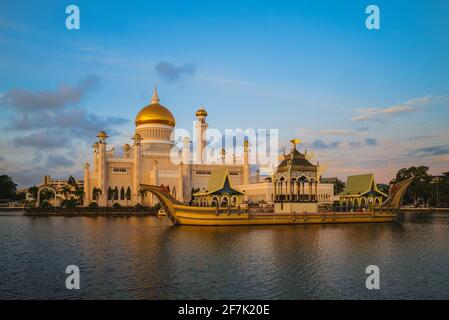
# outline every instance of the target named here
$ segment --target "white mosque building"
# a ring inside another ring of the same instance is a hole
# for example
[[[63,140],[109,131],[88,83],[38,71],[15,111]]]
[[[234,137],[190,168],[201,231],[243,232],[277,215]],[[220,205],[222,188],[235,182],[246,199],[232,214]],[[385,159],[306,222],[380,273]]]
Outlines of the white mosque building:
[[[123,154],[119,156],[115,153],[114,146],[110,147],[107,141],[108,137],[104,131],[100,131],[97,136],[98,140],[93,146],[93,162],[84,164],[84,187],[85,197],[84,202],[86,206],[95,201],[101,206],[108,206],[115,202],[123,206],[141,203],[147,206],[153,206],[157,200],[148,193],[148,197],[142,197],[140,191],[140,184],[164,185],[177,200],[187,203],[191,200],[193,190],[204,190],[214,169],[224,167],[228,170],[230,182],[234,188],[239,190],[245,194],[245,200],[250,202],[263,201],[270,203],[280,198],[283,190],[282,182],[285,178],[286,187],[284,191],[292,192],[313,192],[319,202],[333,203],[333,184],[318,184],[320,172],[315,169],[314,177],[310,178],[310,167],[306,168],[307,173],[302,177],[298,171],[302,168],[294,165],[305,163],[309,165],[308,160],[297,160],[299,152],[293,147],[291,159],[285,155],[281,168],[282,172],[260,181],[259,170],[255,175],[251,175],[249,160],[250,146],[246,140],[243,149],[243,161],[236,161],[236,157],[231,161],[224,161],[224,149],[222,160],[214,163],[207,163],[202,159],[206,141],[202,140],[208,127],[206,120],[208,114],[204,107],[200,107],[196,112],[196,121],[195,126],[196,136],[202,139],[192,151],[192,145],[188,138],[184,139],[181,154],[182,162],[174,163],[171,159],[170,154],[174,144],[172,134],[176,124],[175,118],[167,108],[160,104],[157,89],[155,88],[150,104],[142,108],[135,118],[136,129],[131,143],[123,146]],[[296,170],[295,175],[296,180],[301,179],[314,182],[313,188],[299,188],[287,186],[291,169]],[[198,160],[192,163],[191,154]]]

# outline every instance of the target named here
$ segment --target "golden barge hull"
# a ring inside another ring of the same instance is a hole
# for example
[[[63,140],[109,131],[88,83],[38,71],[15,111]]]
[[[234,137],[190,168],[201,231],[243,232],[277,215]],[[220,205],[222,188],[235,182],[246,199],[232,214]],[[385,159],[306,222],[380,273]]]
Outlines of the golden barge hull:
[[[372,213],[367,214],[361,213],[320,213],[298,214],[294,215],[286,214],[262,214],[234,213],[228,214],[224,213],[214,214],[194,213],[178,212],[176,214],[176,225],[209,226],[239,226],[262,225],[288,225],[311,224],[326,224],[349,223],[371,223],[392,222],[396,219],[396,214],[379,212],[373,215]]]
[[[285,225],[308,224],[326,224],[349,223],[372,223],[393,222],[401,205],[403,195],[413,179],[413,177],[393,185],[390,197],[385,201],[381,210],[373,212],[331,212],[297,213],[256,213],[226,210],[218,210],[218,208],[189,206],[180,202],[159,187],[150,185],[141,185],[141,187],[150,192],[157,197],[168,217],[174,225],[217,226],[238,226],[261,225]]]

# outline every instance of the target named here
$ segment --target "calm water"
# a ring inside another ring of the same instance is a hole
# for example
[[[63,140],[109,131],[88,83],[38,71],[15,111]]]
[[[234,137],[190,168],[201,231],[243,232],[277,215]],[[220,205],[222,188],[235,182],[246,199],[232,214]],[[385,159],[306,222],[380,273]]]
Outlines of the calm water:
[[[52,217],[31,218],[17,215],[0,215],[0,298],[7,299],[25,298],[52,299],[60,298],[109,299],[293,299],[425,298],[449,299],[449,215],[435,214],[431,216],[407,215],[400,224],[293,226],[247,227],[173,227],[166,218],[124,218]],[[79,266],[81,273],[81,289],[75,292],[65,289],[65,267],[71,264]],[[365,267],[371,264],[379,265],[381,272],[381,289],[369,291],[365,288]]]

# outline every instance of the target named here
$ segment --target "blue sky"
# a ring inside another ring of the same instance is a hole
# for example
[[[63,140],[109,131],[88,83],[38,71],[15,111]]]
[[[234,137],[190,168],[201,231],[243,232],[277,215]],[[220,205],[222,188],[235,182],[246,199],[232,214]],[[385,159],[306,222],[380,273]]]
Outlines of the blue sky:
[[[80,176],[83,162],[90,160],[90,149],[96,130],[107,129],[111,134],[111,142],[118,146],[128,141],[134,130],[133,120],[139,109],[149,102],[153,85],[158,85],[161,102],[173,112],[179,127],[191,130],[194,111],[202,103],[209,112],[208,123],[215,128],[279,128],[282,147],[288,146],[288,140],[295,137],[302,139],[304,144],[327,169],[324,175],[344,178],[349,174],[374,172],[380,181],[388,181],[392,172],[410,165],[429,165],[434,173],[449,171],[449,130],[447,124],[449,109],[449,1],[240,1],[2,1],[0,5],[0,117],[0,171],[10,174],[21,186],[38,182],[44,173],[64,177],[71,173]],[[70,4],[78,5],[81,12],[81,29],[69,31],[65,27],[65,7]],[[381,30],[365,29],[365,7],[374,3],[380,8]]]

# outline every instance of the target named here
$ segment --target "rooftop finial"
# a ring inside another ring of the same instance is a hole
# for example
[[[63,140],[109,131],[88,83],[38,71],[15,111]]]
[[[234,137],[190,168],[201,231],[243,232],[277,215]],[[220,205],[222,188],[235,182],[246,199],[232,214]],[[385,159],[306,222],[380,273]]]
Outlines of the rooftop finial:
[[[289,141],[292,143],[292,150],[296,150],[296,145],[302,142],[300,141],[302,140],[297,139],[293,139]]]
[[[151,101],[152,104],[157,103],[161,102],[160,101],[159,97],[158,96],[157,86],[155,84],[153,94]]]

